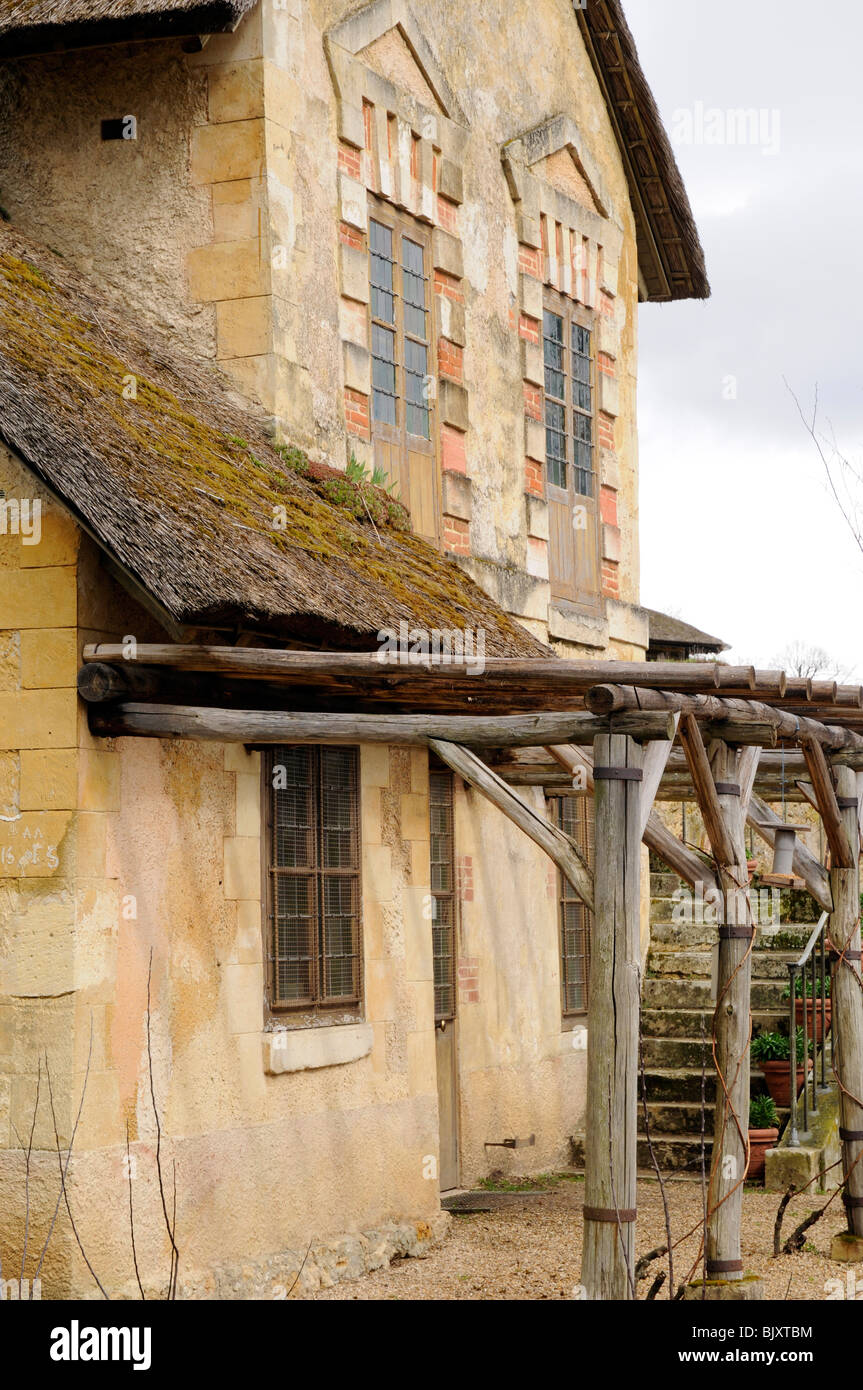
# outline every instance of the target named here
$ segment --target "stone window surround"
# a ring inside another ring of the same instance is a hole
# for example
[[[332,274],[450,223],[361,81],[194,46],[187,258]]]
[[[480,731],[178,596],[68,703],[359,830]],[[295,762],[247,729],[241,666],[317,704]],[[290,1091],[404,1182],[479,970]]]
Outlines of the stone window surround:
[[[613,495],[615,522],[601,521],[601,564],[604,592],[608,592],[607,578],[616,577],[620,553],[620,531],[616,521],[616,498],[619,487],[619,466],[615,450],[602,440],[612,434],[619,409],[619,389],[616,371],[623,306],[617,294],[619,262],[623,243],[623,227],[612,214],[602,178],[582,144],[576,125],[568,116],[558,116],[536,129],[504,145],[500,155],[516,211],[519,254],[517,321],[519,327],[523,382],[526,398],[544,389],[544,372],[542,344],[543,289],[547,285],[594,311],[597,368],[601,358],[604,368],[596,370],[597,476],[601,494]],[[525,498],[528,568],[537,578],[548,578],[548,518],[544,493],[545,445],[544,423],[525,411]],[[583,174],[600,212],[595,212],[531,172],[540,161],[563,149],[570,151]],[[543,245],[543,228],[556,230]],[[535,489],[539,474],[544,482],[542,496]],[[581,285],[574,283],[580,270]],[[564,254],[558,257],[559,241]]]
[[[326,51],[336,95],[338,136],[342,150],[359,154],[359,179],[342,167],[339,173],[338,217],[342,227],[339,243],[341,307],[340,319],[345,391],[350,394],[349,446],[366,465],[372,466],[370,398],[371,360],[369,337],[368,194],[373,194],[431,227],[431,273],[434,293],[432,357],[436,375],[437,450],[440,461],[442,529],[445,546],[467,552],[473,499],[464,442],[470,425],[468,392],[461,377],[445,364],[460,360],[465,346],[464,265],[457,213],[463,201],[462,160],[468,133],[460,111],[407,4],[400,0],[379,0],[326,35]],[[430,109],[367,66],[354,53],[394,26],[399,28],[408,41],[433,92],[446,112]],[[358,425],[357,398],[366,400],[367,429]],[[393,144],[393,157],[381,158],[379,152]],[[418,176],[411,177],[412,160]]]

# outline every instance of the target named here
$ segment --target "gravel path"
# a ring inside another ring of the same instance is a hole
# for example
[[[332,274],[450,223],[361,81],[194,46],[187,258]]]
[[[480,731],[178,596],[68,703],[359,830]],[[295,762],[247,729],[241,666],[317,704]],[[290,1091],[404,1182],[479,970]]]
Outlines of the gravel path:
[[[322,1300],[445,1300],[570,1299],[579,1280],[582,1223],[583,1181],[570,1178],[559,1181],[546,1192],[526,1197],[519,1204],[493,1213],[453,1216],[448,1239],[426,1259],[398,1259],[388,1268],[310,1296]],[[744,1194],[743,1251],[747,1270],[763,1276],[766,1299],[826,1299],[825,1281],[844,1277],[848,1267],[829,1261],[830,1237],[844,1227],[844,1212],[837,1197],[827,1215],[807,1232],[808,1245],[800,1254],[772,1259],[773,1227],[780,1195],[751,1188]],[[702,1212],[701,1182],[674,1178],[666,1183],[674,1240],[698,1224],[698,1232],[674,1251],[675,1285],[685,1278],[698,1254]],[[638,1181],[637,1257],[665,1242],[664,1216],[658,1182],[647,1177]],[[826,1196],[805,1194],[789,1205],[783,1224],[783,1240],[810,1211],[825,1204]],[[639,1297],[644,1298],[654,1275],[667,1266],[667,1259],[652,1263],[648,1277],[639,1283]],[[668,1297],[665,1285],[658,1296]]]

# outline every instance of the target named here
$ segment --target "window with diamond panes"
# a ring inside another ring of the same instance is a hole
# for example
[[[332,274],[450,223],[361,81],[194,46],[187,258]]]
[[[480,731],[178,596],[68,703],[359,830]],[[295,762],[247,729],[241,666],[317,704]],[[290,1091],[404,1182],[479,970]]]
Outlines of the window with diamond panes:
[[[455,876],[453,814],[453,779],[450,771],[430,771],[430,841],[435,1022],[454,1019],[456,1010],[455,969]]]
[[[546,493],[549,506],[549,568],[552,597],[594,612],[600,605],[599,538],[595,447],[593,335],[586,310],[549,291],[543,316],[544,412],[546,439]]]
[[[271,749],[266,767],[269,804],[269,973],[271,1006],[275,1009],[309,1009],[358,1006],[361,996],[361,942],[359,852],[359,788],[358,749],[342,747],[283,746]]]
[[[561,1004],[564,1018],[587,1013],[592,916],[565,876],[558,870],[559,930],[561,973]],[[588,864],[592,866],[594,861],[594,825],[592,800],[588,797],[566,796],[551,799],[550,806],[554,823],[574,840]]]
[[[414,532],[436,542],[440,539],[439,487],[434,437],[434,377],[431,370],[431,329],[430,244],[425,228],[374,199],[369,222],[370,295],[372,374],[371,423],[375,465],[382,470],[394,495],[409,509]]]

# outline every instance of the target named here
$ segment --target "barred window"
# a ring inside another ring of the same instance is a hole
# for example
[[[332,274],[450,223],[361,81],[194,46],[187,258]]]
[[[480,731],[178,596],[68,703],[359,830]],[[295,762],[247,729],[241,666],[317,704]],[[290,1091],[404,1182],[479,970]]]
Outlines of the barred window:
[[[586,1014],[588,1007],[588,988],[592,915],[563,874],[558,872],[562,1012],[565,1017]],[[594,858],[594,829],[593,802],[589,797],[565,796],[550,799],[553,822],[574,840],[588,864],[592,865]]]
[[[435,1021],[451,1020],[455,1015],[455,887],[453,813],[453,779],[450,771],[434,771],[430,772],[430,840]]]
[[[267,758],[269,930],[268,957],[271,1006],[275,1009],[306,1009],[358,1006],[361,998],[361,922],[359,864],[359,802],[358,749],[343,747],[276,746]]]

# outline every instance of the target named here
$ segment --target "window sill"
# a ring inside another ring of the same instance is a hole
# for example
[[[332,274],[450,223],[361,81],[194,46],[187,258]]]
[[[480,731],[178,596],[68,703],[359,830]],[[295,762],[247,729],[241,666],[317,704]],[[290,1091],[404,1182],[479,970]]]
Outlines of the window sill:
[[[266,1074],[273,1075],[344,1065],[361,1059],[371,1053],[373,1042],[373,1027],[368,1023],[298,1029],[284,1029],[262,1034],[263,1067]]]

